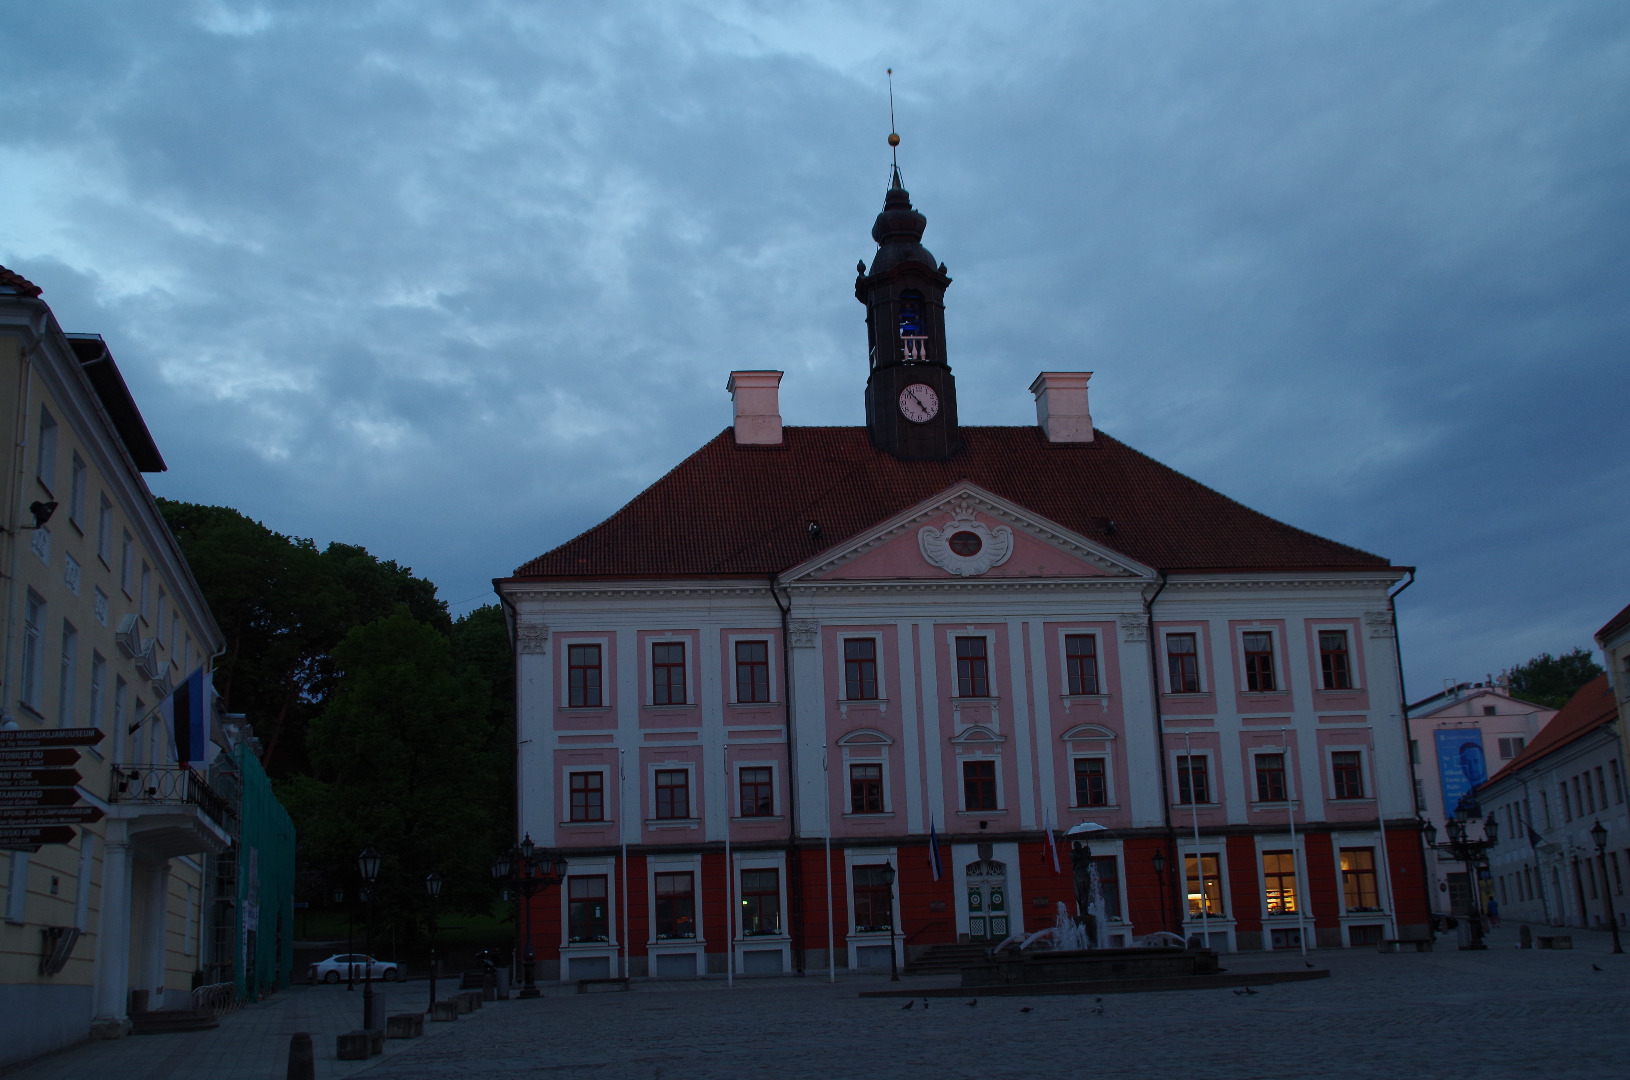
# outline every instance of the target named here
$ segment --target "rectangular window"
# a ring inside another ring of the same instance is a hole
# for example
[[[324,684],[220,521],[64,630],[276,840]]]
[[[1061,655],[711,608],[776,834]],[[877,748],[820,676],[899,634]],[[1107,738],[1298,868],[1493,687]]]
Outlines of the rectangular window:
[[[1342,848],[1339,853],[1346,911],[1350,912],[1357,911],[1380,911],[1373,848]]]
[[[1615,804],[1622,804],[1624,800],[1624,787],[1623,780],[1618,759],[1611,759],[1608,764]]]
[[[1099,690],[1096,650],[1096,639],[1094,635],[1081,634],[1065,636],[1065,659],[1069,695],[1097,695]]]
[[[590,772],[574,772],[569,774],[570,806],[569,820],[575,822],[593,822],[604,821],[604,774],[598,771]]]
[[[1194,854],[1184,856],[1188,911],[1190,918],[1199,918],[1202,914],[1223,916],[1222,896],[1219,855],[1212,853],[1201,855],[1198,868]]]
[[[689,772],[683,769],[657,770],[655,774],[656,796],[656,819],[686,819],[690,817],[688,784]]]
[[[988,669],[987,640],[983,637],[959,637],[955,639],[957,659],[958,697],[990,697]]]
[[[735,644],[736,678],[736,701],[742,703],[766,703],[770,701],[768,647],[768,641],[742,641]]]
[[[996,782],[995,762],[990,760],[976,760],[963,762],[964,810],[994,810],[998,809]]]
[[[854,866],[853,874],[854,929],[856,933],[888,931],[893,929],[891,888],[884,881],[885,868],[881,866]]]
[[[1319,638],[1322,683],[1325,690],[1344,690],[1352,687],[1346,631],[1320,631]]]
[[[884,812],[882,764],[850,764],[850,813],[857,814]]]
[[[1244,659],[1247,691],[1256,692],[1270,692],[1276,690],[1271,632],[1246,632],[1243,636]]]
[[[1102,758],[1075,758],[1073,764],[1075,791],[1075,807],[1100,807],[1108,805],[1107,790],[1106,759]]]
[[[147,620],[151,615],[151,608],[150,604],[151,598],[152,576],[150,567],[144,559],[141,564],[139,609],[142,619]]]
[[[606,875],[591,876],[573,876],[568,879],[568,932],[570,943],[605,942],[609,940],[608,893]]]
[[[744,767],[739,772],[740,794],[740,817],[765,817],[774,815],[773,782],[773,770],[769,767]]]
[[[1209,793],[1208,764],[1206,757],[1198,755],[1191,756],[1181,755],[1177,757],[1178,785],[1178,802],[1185,805],[1204,804],[1212,801]]]
[[[690,872],[669,872],[654,874],[656,936],[658,940],[691,939],[696,938],[694,873]]]
[[[112,724],[113,728],[112,752],[114,762],[122,762],[129,718],[127,708],[128,686],[123,677],[115,675]]]
[[[122,532],[121,541],[120,581],[121,589],[127,597],[133,597],[133,568],[134,564],[133,547],[133,538],[127,530]]]
[[[1417,765],[1421,764],[1420,748],[1419,741],[1415,739],[1409,739],[1409,754],[1411,764]]]
[[[157,611],[155,623],[155,632],[158,642],[161,646],[167,644],[165,629],[168,610],[168,598],[164,590],[161,586],[158,590],[157,605]]]
[[[877,675],[876,640],[869,638],[845,639],[844,646],[845,670],[845,698],[849,700],[874,700],[878,699]]]
[[[1331,753],[1335,799],[1364,799],[1364,790],[1361,755],[1359,751],[1339,751]]]
[[[48,410],[42,406],[40,415],[37,463],[37,477],[49,492],[55,488],[55,477],[58,427],[57,423]]]
[[[568,703],[570,707],[603,707],[602,687],[601,646],[597,644],[568,645]]]
[[[91,666],[88,719],[89,726],[101,730],[104,724],[106,661],[101,654],[93,650]]]
[[[1255,759],[1257,798],[1259,802],[1282,802],[1287,800],[1287,791],[1285,765],[1285,754],[1256,754]]]
[[[1595,766],[1594,771],[1596,781],[1599,804],[1604,811],[1608,805],[1607,789],[1604,775],[1604,769],[1600,766]]]
[[[1587,815],[1595,812],[1595,804],[1588,771],[1583,774],[1583,781],[1582,786],[1580,776],[1575,775],[1574,780],[1576,798],[1580,795],[1582,790],[1583,800],[1581,804],[1584,808],[1583,815]]]
[[[653,705],[682,705],[688,703],[686,689],[685,644],[677,643],[654,643],[652,651],[653,695]]]
[[[742,924],[743,937],[780,934],[779,869],[742,870],[740,876]]]
[[[69,501],[69,520],[83,533],[86,520],[85,510],[86,490],[88,479],[88,467],[77,452],[71,454],[71,475]]]
[[[1501,760],[1510,760],[1523,750],[1526,740],[1522,737],[1503,737],[1498,739],[1498,752]]]
[[[1112,855],[1092,856],[1092,867],[1096,870],[1105,916],[1111,919],[1119,919],[1121,915],[1117,858]]]
[[[111,554],[113,522],[112,505],[105,495],[100,497],[99,506],[97,552],[103,564],[111,566]]]
[[[1189,693],[1200,692],[1196,635],[1191,633],[1166,635],[1170,688],[1171,693]]]
[[[1289,850],[1263,852],[1264,895],[1267,913],[1271,915],[1282,915],[1295,914],[1297,910],[1297,891],[1295,853]]]
[[[46,614],[45,602],[30,589],[26,597],[21,682],[21,701],[37,712],[41,709],[41,685],[43,677],[43,630]]]
[[[74,717],[77,659],[77,630],[72,624],[64,621],[62,633],[62,644],[58,710],[58,725],[64,727],[71,726]]]

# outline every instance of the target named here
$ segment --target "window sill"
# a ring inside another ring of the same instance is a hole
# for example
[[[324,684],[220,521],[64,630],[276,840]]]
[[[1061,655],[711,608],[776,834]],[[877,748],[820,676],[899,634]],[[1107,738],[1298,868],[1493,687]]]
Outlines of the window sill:
[[[971,704],[978,705],[989,705],[994,707],[999,706],[1001,700],[998,695],[976,696],[970,696],[952,695],[949,700],[954,708]]]
[[[1219,802],[1208,802],[1199,804],[1174,802],[1170,805],[1175,809],[1218,809],[1224,805]]]
[[[697,704],[693,703],[679,703],[677,704],[648,704],[643,707],[648,710],[662,712],[673,712],[687,710],[692,710],[698,708]]]
[[[1069,811],[1084,813],[1108,811],[1118,811],[1120,808],[1118,804],[1110,804],[1106,803],[1087,806],[1072,806],[1068,807]]]
[[[1329,801],[1333,803],[1349,805],[1356,804],[1375,803],[1374,797],[1358,796],[1360,797],[1332,797]]]
[[[1316,688],[1314,691],[1316,698],[1325,697],[1333,697],[1357,694],[1362,693],[1364,688],[1355,686],[1347,688]]]
[[[1239,691],[1239,696],[1243,698],[1252,699],[1259,699],[1286,696],[1291,692],[1287,689],[1285,690],[1245,690]]]
[[[957,816],[962,817],[970,817],[975,818],[987,816],[995,816],[1007,813],[1007,808],[996,808],[971,810],[962,810],[956,811]]]
[[[560,946],[561,952],[582,951],[603,951],[616,948],[616,944],[604,938],[596,941],[580,942],[568,942]]]
[[[1112,695],[1106,694],[1060,694],[1059,699],[1069,703],[1085,702],[1106,705],[1112,700]]]
[[[751,824],[760,823],[772,823],[786,820],[782,815],[750,815],[748,816],[734,816],[729,819],[733,823]]]
[[[1248,804],[1249,808],[1252,812],[1267,811],[1286,811],[1300,804],[1300,800],[1278,800],[1276,801],[1253,801]]]
[[[866,942],[886,942],[899,936],[892,928],[877,929],[873,928],[863,929],[858,928],[851,931],[848,936],[851,941]]]
[[[26,701],[19,699],[17,703],[18,707],[31,716],[39,720],[43,723],[46,719],[44,715],[36,708]]]
[[[743,934],[734,941],[737,946],[742,946],[750,944],[784,944],[790,942],[790,936],[779,931],[757,934]]]
[[[885,697],[869,698],[852,698],[841,697],[834,700],[834,704],[840,707],[875,706],[883,707],[889,704],[890,699]]]
[[[1200,690],[1194,691],[1167,691],[1163,692],[1162,696],[1167,698],[1188,699],[1196,699],[1207,698],[1213,696],[1210,691]]]
[[[670,819],[645,819],[644,826],[648,829],[696,829],[700,823],[700,818]]]
[[[601,828],[615,824],[615,820],[603,819],[590,821],[564,821],[558,823],[559,827],[571,829],[584,829]]]
[[[763,709],[779,707],[782,703],[777,701],[755,702],[744,702],[736,701],[727,703],[726,707],[730,709]]]
[[[602,713],[610,713],[614,711],[613,707],[608,705],[584,706],[576,706],[564,705],[559,707],[560,712],[578,715]]]
[[[881,812],[845,813],[841,815],[844,820],[892,819],[896,816],[894,812],[888,811]]]

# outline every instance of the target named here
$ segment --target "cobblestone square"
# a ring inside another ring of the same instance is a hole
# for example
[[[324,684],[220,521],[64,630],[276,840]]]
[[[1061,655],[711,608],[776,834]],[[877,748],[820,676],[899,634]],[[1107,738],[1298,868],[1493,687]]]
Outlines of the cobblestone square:
[[[105,1075],[144,1080],[284,1080],[289,1032],[313,1031],[320,1080],[439,1080],[450,1077],[711,1080],[715,1078],[1061,1078],[1097,1075],[1229,1078],[1412,1079],[1623,1076],[1630,1043],[1630,957],[1609,955],[1606,936],[1574,930],[1575,951],[1518,951],[1509,925],[1484,953],[1460,952],[1446,939],[1435,953],[1386,955],[1365,951],[1315,952],[1311,961],[1332,971],[1328,979],[1268,986],[1251,995],[1229,989],[1104,995],[1100,1014],[1094,997],[1056,996],[933,999],[905,1009],[899,999],[858,997],[862,990],[888,988],[887,979],[812,974],[805,978],[636,984],[632,991],[579,995],[554,985],[540,999],[495,1003],[452,1024],[427,1025],[426,1038],[390,1043],[387,1057],[363,1064],[333,1060],[333,1034],[354,1026],[357,997],[340,987],[300,987],[227,1017],[216,1031],[93,1043],[5,1074],[5,1080],[74,1080]],[[1236,971],[1300,968],[1299,954],[1224,956],[1224,967]],[[389,988],[392,1011],[420,1004],[422,983]],[[943,979],[907,980],[905,986],[946,986]]]

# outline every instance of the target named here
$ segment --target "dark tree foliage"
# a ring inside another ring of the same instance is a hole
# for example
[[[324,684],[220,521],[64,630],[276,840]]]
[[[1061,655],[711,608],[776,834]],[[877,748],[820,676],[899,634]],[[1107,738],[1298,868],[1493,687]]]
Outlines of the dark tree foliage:
[[[1555,657],[1546,652],[1510,670],[1509,692],[1515,697],[1551,708],[1560,709],[1578,690],[1603,673],[1603,669],[1594,661],[1592,651],[1582,648],[1576,648],[1571,652]]]

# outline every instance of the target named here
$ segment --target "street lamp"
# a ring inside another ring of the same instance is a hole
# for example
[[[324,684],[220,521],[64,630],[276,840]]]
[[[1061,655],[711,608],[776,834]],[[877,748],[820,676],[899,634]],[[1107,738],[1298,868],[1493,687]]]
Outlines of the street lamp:
[[[493,880],[513,886],[523,898],[525,917],[525,951],[523,959],[523,987],[518,996],[523,998],[536,997],[542,992],[535,985],[535,961],[531,920],[532,897],[539,891],[557,883],[566,876],[567,862],[559,854],[535,847],[528,832],[521,842],[509,851],[500,854],[491,865]]]
[[[1605,856],[1608,831],[1597,819],[1590,833],[1599,854],[1603,893],[1606,903],[1613,944],[1612,953],[1623,954],[1623,949],[1620,940],[1619,929],[1612,900],[1612,887],[1608,880]]]
[[[1166,861],[1162,852],[1158,850],[1152,855],[1151,862],[1157,877],[1157,886],[1161,894],[1164,895],[1164,873]],[[1161,913],[1161,931],[1164,932],[1166,928],[1166,921],[1164,901],[1158,906]]]
[[[425,877],[425,885],[431,901],[429,917],[430,923],[431,947],[430,1006],[433,1010],[436,1000],[436,982],[439,966],[439,959],[437,953],[437,929],[436,902],[439,898],[443,880],[438,873],[432,872]]]
[[[891,862],[887,862],[881,870],[880,875],[888,891],[890,936],[891,981],[899,981],[898,967],[895,952],[896,933],[894,911],[894,885],[896,877],[896,871]]]
[[[381,856],[370,844],[358,858],[358,868],[363,882],[370,887],[365,890],[367,905],[365,924],[363,1029],[370,1031],[374,1030],[374,1011],[371,984],[371,971],[373,960],[371,953],[372,889],[379,873]]]
[[[1471,942],[1460,947],[1464,950],[1487,950],[1487,945],[1483,942],[1481,886],[1478,880],[1478,867],[1484,860],[1489,849],[1498,844],[1499,823],[1492,812],[1481,822],[1484,836],[1481,840],[1471,838],[1469,825],[1481,815],[1481,807],[1469,791],[1461,798],[1453,816],[1446,820],[1445,829],[1449,838],[1440,844],[1436,840],[1438,830],[1428,821],[1423,828],[1427,847],[1443,852],[1453,860],[1462,862],[1466,867],[1471,901],[1470,928]]]

